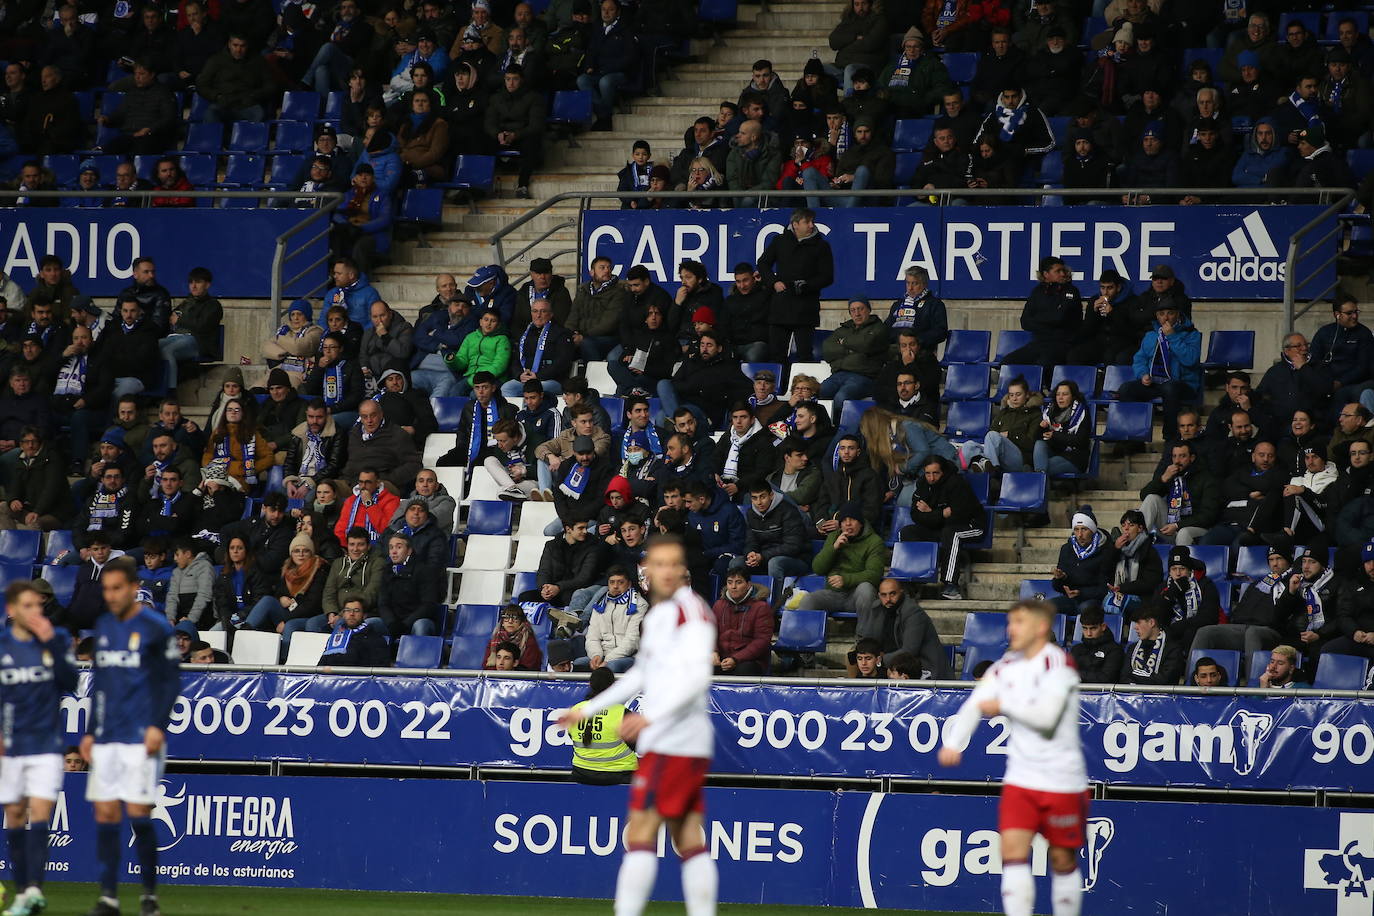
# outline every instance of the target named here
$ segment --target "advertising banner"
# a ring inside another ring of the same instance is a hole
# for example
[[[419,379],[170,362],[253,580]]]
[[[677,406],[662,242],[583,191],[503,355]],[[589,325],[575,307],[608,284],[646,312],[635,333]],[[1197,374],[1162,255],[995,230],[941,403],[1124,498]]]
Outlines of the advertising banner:
[[[97,297],[116,295],[130,284],[133,259],[146,256],[155,259],[159,280],[178,300],[186,294],[186,276],[196,266],[209,268],[214,276],[213,293],[219,297],[260,298],[270,295],[272,262],[277,237],[307,217],[311,211],[292,209],[222,209],[205,207],[148,209],[87,209],[55,207],[45,208],[0,209],[0,254],[4,254],[3,270],[26,290],[34,288],[39,258],[48,253],[59,257],[71,272],[73,283],[84,293]],[[327,250],[323,238],[286,264],[285,277],[294,276]],[[317,275],[299,282],[301,292],[326,276],[323,265]],[[321,230],[307,231],[298,242]]]
[[[249,761],[278,760],[407,765],[568,768],[572,756],[566,733],[554,723],[555,712],[584,698],[584,682],[519,679],[252,672],[184,672],[182,694],[174,708],[168,744],[172,759]],[[1344,699],[1303,696],[1160,695],[1090,691],[1082,695],[1081,721],[1090,780],[1121,785],[1229,787],[1235,789],[1374,790],[1369,764],[1374,755],[1374,698]],[[944,729],[969,692],[956,688],[718,684],[712,687],[710,704],[717,731],[714,773],[995,780],[1002,774],[1009,732],[1001,716],[981,723],[958,771],[940,769],[936,759]],[[66,725],[73,744],[83,730],[90,699],[67,699]]]
[[[1074,271],[1074,281],[1085,294],[1095,295],[1097,276],[1111,267],[1143,290],[1154,264],[1170,263],[1192,299],[1282,299],[1288,238],[1326,208],[1318,205],[1264,206],[1235,204],[1222,206],[1100,207],[965,206],[821,209],[817,221],[834,251],[835,281],[822,298],[863,296],[881,300],[901,296],[904,269],[914,265],[929,270],[933,291],[947,299],[1024,299],[1036,282],[1035,270],[1042,256],[1060,255]],[[737,262],[755,263],[771,239],[787,226],[790,209],[738,210],[593,210],[583,213],[584,265],[600,254],[612,258],[618,276],[634,264],[643,264],[659,283],[677,286],[677,265],[686,258],[703,262],[715,281],[729,285]],[[1320,292],[1335,278],[1332,264],[1303,288]],[[1299,279],[1305,280],[1314,268],[1299,263]]]
[[[613,894],[625,823],[626,788],[544,783],[352,778],[177,775],[164,778],[153,818],[160,846],[159,869],[163,883],[608,898]],[[706,843],[719,868],[721,901],[991,912],[999,910],[1001,861],[996,830],[998,801],[992,797],[720,788],[706,790]],[[1092,803],[1080,864],[1085,914],[1197,913],[1200,900],[1209,916],[1270,916],[1275,913],[1368,914],[1374,873],[1374,812],[1289,807],[1108,801]],[[69,774],[54,818],[49,880],[94,881],[98,876],[91,806],[81,801],[86,776]],[[656,898],[681,899],[679,871],[671,844],[661,834]],[[1031,858],[1042,913],[1049,910],[1048,851],[1038,839]],[[140,872],[127,842],[120,881],[134,883]]]

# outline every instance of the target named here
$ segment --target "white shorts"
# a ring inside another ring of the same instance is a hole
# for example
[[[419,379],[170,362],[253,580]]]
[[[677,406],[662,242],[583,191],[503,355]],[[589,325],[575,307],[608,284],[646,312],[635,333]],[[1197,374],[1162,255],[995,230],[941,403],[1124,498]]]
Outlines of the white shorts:
[[[15,757],[7,756],[0,758],[0,805],[10,805],[28,798],[34,798],[55,801],[61,789],[64,777],[63,754],[51,753]]]
[[[86,800],[92,802],[120,801],[130,804],[152,806],[157,802],[158,790],[165,763],[165,750],[150,757],[143,744],[98,743],[93,746],[90,770],[87,782]]]

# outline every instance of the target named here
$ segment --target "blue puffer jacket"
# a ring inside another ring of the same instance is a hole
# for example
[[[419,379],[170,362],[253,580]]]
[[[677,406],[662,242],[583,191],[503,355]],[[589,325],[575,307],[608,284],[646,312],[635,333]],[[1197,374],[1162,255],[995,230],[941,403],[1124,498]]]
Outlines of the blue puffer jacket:
[[[364,151],[354,168],[354,174],[362,164],[369,164],[373,169],[377,190],[389,198],[395,197],[404,168],[398,153],[394,135],[389,135],[388,144],[381,150],[373,152]]]
[[[1281,185],[1288,171],[1292,153],[1292,149],[1284,145],[1281,138],[1276,137],[1273,147],[1267,151],[1258,150],[1253,131],[1246,142],[1246,150],[1238,159],[1233,169],[1232,180],[1234,186],[1244,188],[1260,187],[1264,185]],[[1259,120],[1255,126],[1266,124],[1273,126],[1272,120],[1267,117]],[[1271,174],[1277,178],[1269,178]]]
[[[370,305],[382,298],[370,284],[366,274],[360,274],[357,280],[347,287],[332,287],[324,296],[319,314],[319,324],[327,329],[327,310],[334,305],[342,305],[347,308],[351,320],[362,325],[370,325]]]
[[[443,356],[450,352],[456,352],[468,334],[477,329],[477,317],[472,315],[451,327],[447,308],[434,310],[414,331],[413,342],[415,350],[410,363],[412,368],[417,367],[426,355],[436,353]]]
[[[1185,319],[1181,319],[1173,334],[1168,337],[1170,352],[1170,373],[1175,380],[1188,384],[1197,392],[1202,391],[1202,372],[1200,367],[1202,334]],[[1136,379],[1151,373],[1159,340],[1159,326],[1157,321],[1151,330],[1145,335],[1133,361],[1133,369]]]
[[[744,552],[747,525],[738,507],[729,500],[722,491],[717,490],[707,509],[703,513],[692,512],[688,513],[688,524],[700,531],[705,556],[713,562],[726,553],[740,557]]]

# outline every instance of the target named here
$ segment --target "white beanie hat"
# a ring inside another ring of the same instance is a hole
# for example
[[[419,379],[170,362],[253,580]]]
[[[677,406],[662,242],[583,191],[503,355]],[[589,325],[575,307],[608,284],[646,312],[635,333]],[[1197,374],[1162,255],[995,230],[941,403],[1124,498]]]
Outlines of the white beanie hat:
[[[1094,530],[1098,528],[1096,520],[1090,513],[1079,511],[1072,516],[1072,528],[1085,527]]]

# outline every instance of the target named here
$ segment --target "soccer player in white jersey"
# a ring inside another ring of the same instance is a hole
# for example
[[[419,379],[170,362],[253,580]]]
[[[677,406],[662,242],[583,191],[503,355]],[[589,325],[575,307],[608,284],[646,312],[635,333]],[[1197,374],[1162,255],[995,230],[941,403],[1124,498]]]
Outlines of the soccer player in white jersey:
[[[1090,795],[1079,734],[1079,677],[1069,655],[1051,640],[1055,607],[1044,600],[1017,601],[1008,612],[1009,651],[979,681],[952,721],[938,759],[944,767],[957,767],[981,717],[1003,715],[1009,720],[1011,735],[999,811],[1002,866],[1001,892],[1005,916],[1032,916],[1036,890],[1029,862],[1033,837],[1038,832],[1050,843],[1053,916],[1079,916],[1082,891],[1076,857],[1083,843]]]
[[[625,714],[620,731],[621,737],[635,744],[642,757],[631,788],[627,844],[616,887],[614,916],[640,916],[650,896],[657,875],[657,833],[665,819],[681,863],[681,878],[688,916],[712,916],[716,913],[717,871],[705,842],[703,788],[713,749],[713,727],[707,712],[716,632],[714,613],[688,585],[686,555],[682,540],[667,534],[649,539],[644,563],[651,605],[643,622],[636,663],[616,684],[579,708],[561,712],[559,722],[565,726],[641,696],[639,712]]]

